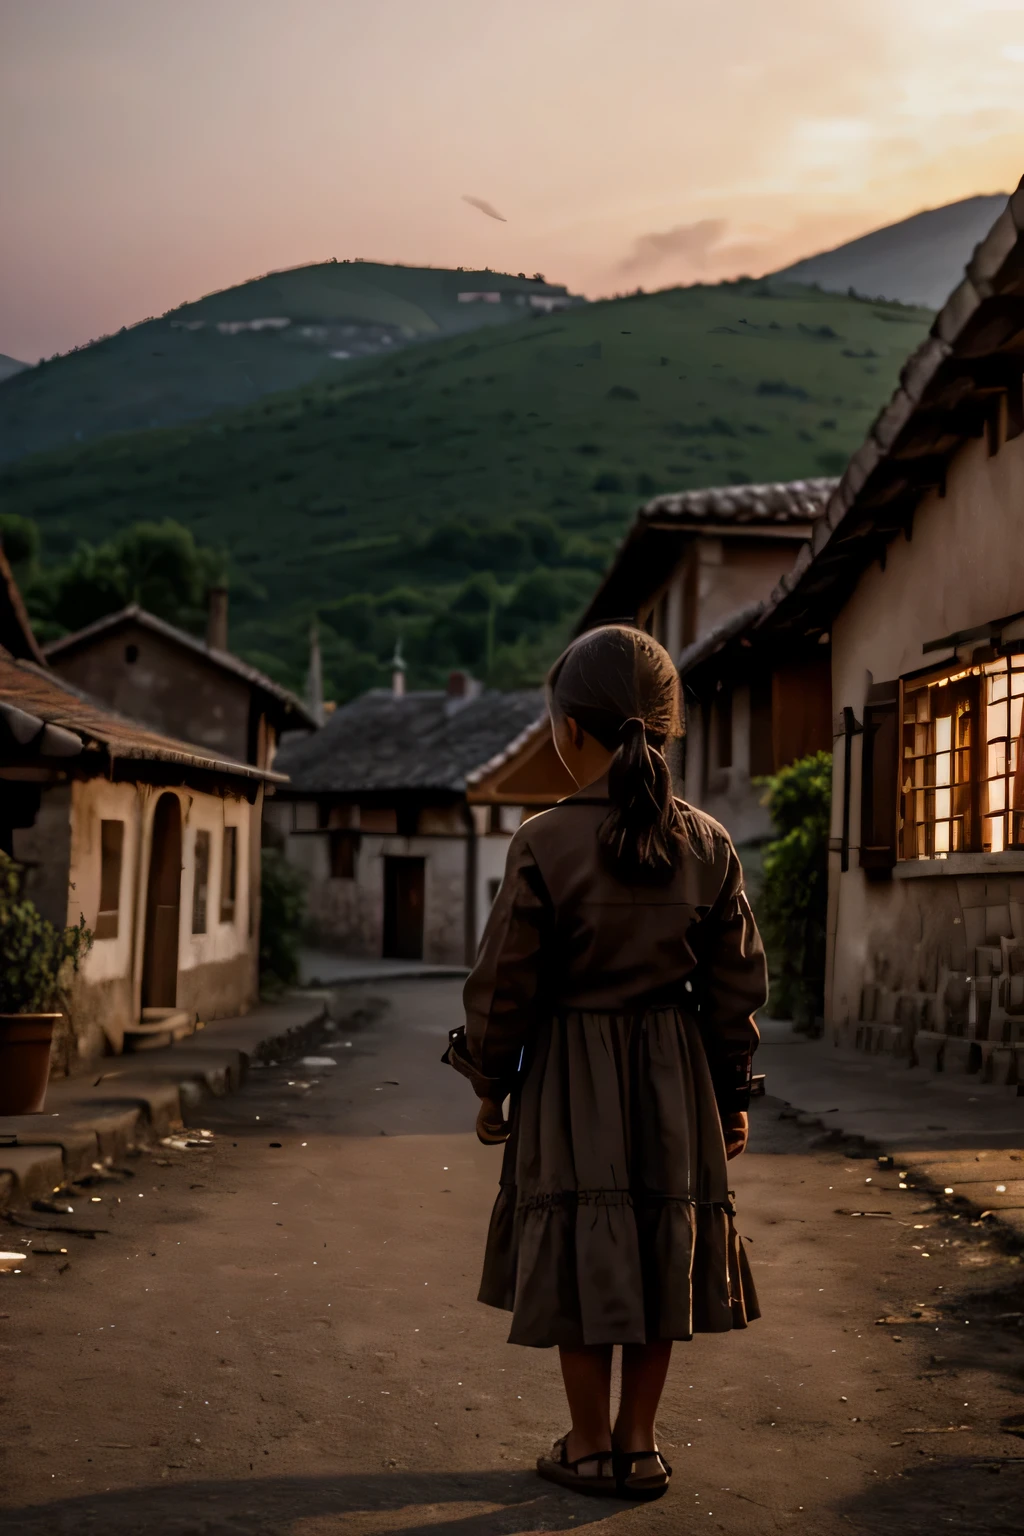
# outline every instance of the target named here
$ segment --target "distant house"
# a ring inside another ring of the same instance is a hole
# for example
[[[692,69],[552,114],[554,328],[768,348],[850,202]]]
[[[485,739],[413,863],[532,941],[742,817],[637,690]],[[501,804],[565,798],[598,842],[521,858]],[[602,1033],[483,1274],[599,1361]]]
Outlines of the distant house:
[[[73,985],[67,1029],[58,1044],[57,1063],[64,1070],[101,1055],[189,1033],[197,1016],[205,1019],[244,1012],[257,998],[260,819],[264,788],[282,779],[267,769],[161,734],[96,703],[43,663],[10,571],[0,551],[0,847],[25,867],[25,894],[60,927],[84,917],[96,940]]]
[[[907,361],[897,390],[852,461],[793,573],[781,583],[758,626],[773,644],[803,648],[831,635],[834,757],[825,1017],[835,1038],[933,1065],[979,1071],[994,1081],[1024,1082],[1024,181],[967,267],[966,276],[935,320],[931,335]]]
[[[506,693],[485,689],[461,671],[452,674],[446,691],[404,691],[403,675],[397,670],[393,690],[374,689],[335,711],[319,732],[283,745],[277,763],[290,780],[267,806],[267,838],[283,846],[290,861],[305,872],[309,883],[309,914],[318,941],[352,956],[405,958],[460,965],[472,960],[486,916],[503,874],[509,838],[521,822],[523,801],[472,804],[470,790],[473,774],[499,756],[544,710],[543,696],[536,690]]]
[[[45,658],[55,670],[89,695],[132,718],[233,759],[266,768],[271,766],[279,735],[285,731],[314,728],[316,722],[307,708],[295,695],[228,651],[226,590],[214,589],[210,595],[210,608],[205,642],[133,604],[45,647]]]

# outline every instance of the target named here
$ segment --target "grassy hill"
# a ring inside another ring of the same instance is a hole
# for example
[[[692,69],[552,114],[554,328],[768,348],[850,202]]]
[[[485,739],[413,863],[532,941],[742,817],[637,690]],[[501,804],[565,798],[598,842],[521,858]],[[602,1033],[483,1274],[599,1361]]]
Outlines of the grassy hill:
[[[487,272],[393,266],[361,262],[330,262],[267,275],[208,296],[23,372],[0,365],[0,462],[114,432],[172,425],[318,379],[340,377],[353,359],[393,351],[416,341],[514,321],[535,306],[566,301],[566,289],[540,281]],[[499,293],[501,302],[460,301],[459,294]]]
[[[37,519],[49,559],[68,553],[79,539],[101,540],[141,519],[178,518],[204,543],[227,549],[232,573],[232,638],[235,646],[292,683],[301,680],[310,616],[321,615],[327,673],[340,695],[378,682],[397,636],[402,635],[414,687],[434,679],[450,664],[469,664],[504,685],[533,679],[591,590],[638,501],[663,490],[840,472],[930,322],[931,313],[768,283],[741,282],[630,297],[423,345],[392,357],[352,362],[342,377],[319,381],[201,423],[113,438],[9,465],[0,474],[3,508]]]
[[[845,293],[852,289],[855,293],[940,308],[960,281],[975,247],[986,236],[1006,205],[1007,193],[968,198],[936,209],[925,211],[818,255],[806,259],[776,275],[782,279],[818,285],[828,291]]]

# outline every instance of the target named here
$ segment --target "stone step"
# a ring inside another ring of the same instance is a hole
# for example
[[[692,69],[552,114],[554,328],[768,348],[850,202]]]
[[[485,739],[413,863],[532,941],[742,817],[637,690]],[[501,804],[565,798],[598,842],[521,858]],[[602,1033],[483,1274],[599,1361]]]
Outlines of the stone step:
[[[124,1034],[124,1051],[131,1052],[165,1047],[193,1035],[196,1025],[189,1014],[183,1011],[147,1008],[142,1011],[142,1021],[126,1028]]]

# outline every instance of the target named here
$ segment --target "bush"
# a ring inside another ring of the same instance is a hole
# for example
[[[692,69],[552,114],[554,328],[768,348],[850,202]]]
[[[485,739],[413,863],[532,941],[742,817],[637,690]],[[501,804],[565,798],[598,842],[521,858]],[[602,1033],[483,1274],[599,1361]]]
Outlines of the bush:
[[[77,926],[60,929],[44,918],[32,902],[22,897],[22,868],[6,854],[0,851],[0,1013],[14,1014],[56,1011],[65,1005],[65,992],[71,973],[76,972],[82,958],[91,946],[92,935],[82,918]]]
[[[261,862],[261,912],[259,954],[260,991],[262,996],[273,996],[299,980],[299,947],[304,927],[306,903],[305,883],[301,874],[289,864],[281,852],[272,848],[263,848]]]
[[[831,755],[821,752],[790,765],[764,781],[767,788],[766,802],[779,836],[764,848],[762,885],[757,909],[768,952],[771,977],[770,1011],[777,1018],[793,1018],[798,1028],[813,1032],[823,1011],[828,871],[827,858],[831,808]]]

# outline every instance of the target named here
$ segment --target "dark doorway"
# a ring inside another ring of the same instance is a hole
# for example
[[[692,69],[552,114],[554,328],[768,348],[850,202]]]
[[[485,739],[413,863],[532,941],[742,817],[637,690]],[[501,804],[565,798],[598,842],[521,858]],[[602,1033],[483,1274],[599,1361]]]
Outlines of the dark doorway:
[[[142,988],[142,1007],[175,1007],[177,990],[179,919],[182,855],[182,833],[179,800],[174,794],[166,793],[158,800],[154,816],[148,877]]]
[[[425,859],[412,857],[384,857],[384,921],[383,954],[385,958],[423,959]]]

